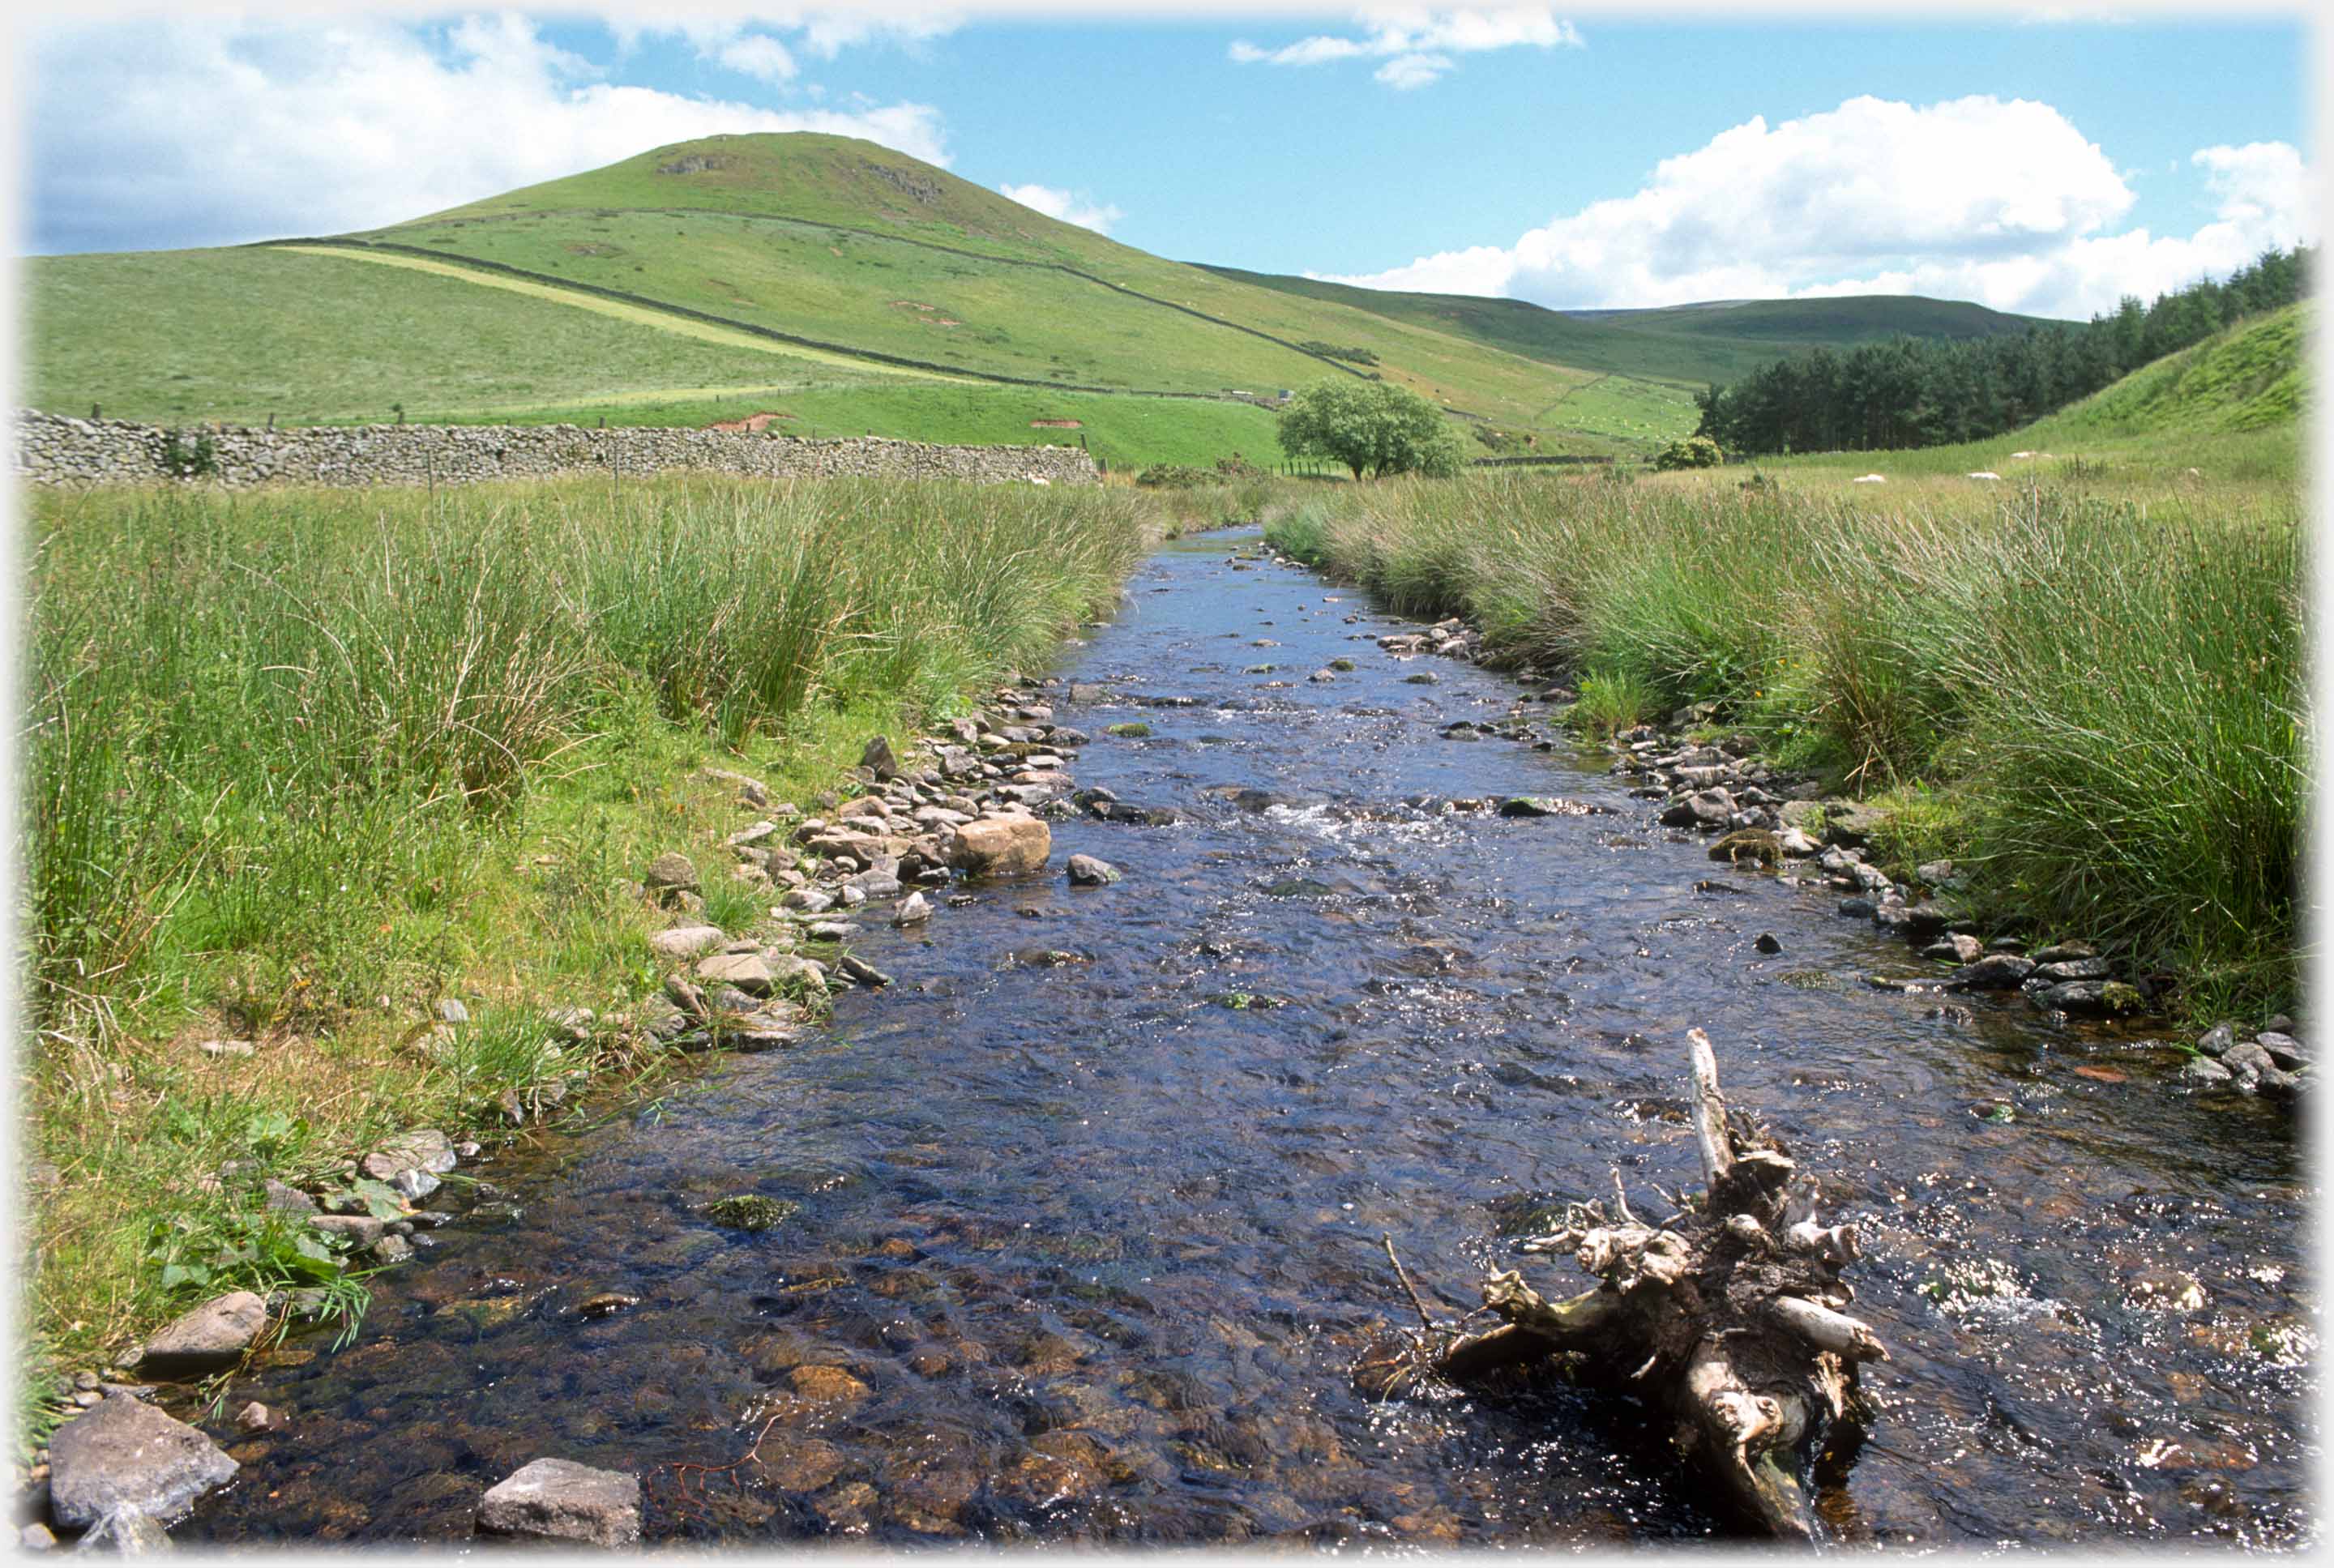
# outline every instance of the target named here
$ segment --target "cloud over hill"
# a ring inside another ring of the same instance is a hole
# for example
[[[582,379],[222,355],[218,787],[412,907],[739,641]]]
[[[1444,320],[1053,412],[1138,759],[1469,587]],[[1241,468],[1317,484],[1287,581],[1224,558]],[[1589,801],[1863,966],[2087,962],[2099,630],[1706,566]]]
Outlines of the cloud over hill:
[[[593,64],[551,43],[530,19],[504,13],[419,30],[394,18],[355,15],[319,22],[158,16],[139,25],[48,30],[34,41],[26,160],[34,250],[53,251],[233,243],[263,236],[366,227],[629,157],[642,149],[714,133],[807,130],[864,138],[943,167],[951,160],[939,110],[915,101],[776,108],[612,82]],[[767,34],[729,30],[699,43],[735,72],[768,78],[793,74],[795,56]],[[803,34],[802,48],[815,55],[863,37],[841,24]]]
[[[1976,95],[1924,106],[1866,96],[1771,127],[1761,116],[1722,132],[1701,148],[1664,160],[1632,196],[1602,201],[1526,232],[1512,244],[1442,252],[1384,272],[1333,280],[1374,287],[1517,297],[1556,307],[1645,306],[1729,298],[1902,293],[1977,300],[2001,311],[2082,316],[2111,306],[2124,292],[2147,295],[2244,264],[2267,247],[2316,238],[2305,166],[2295,148],[2281,142],[2204,148],[2193,157],[2219,207],[2213,221],[2186,236],[2111,231],[2136,199],[2122,170],[2052,106]]]

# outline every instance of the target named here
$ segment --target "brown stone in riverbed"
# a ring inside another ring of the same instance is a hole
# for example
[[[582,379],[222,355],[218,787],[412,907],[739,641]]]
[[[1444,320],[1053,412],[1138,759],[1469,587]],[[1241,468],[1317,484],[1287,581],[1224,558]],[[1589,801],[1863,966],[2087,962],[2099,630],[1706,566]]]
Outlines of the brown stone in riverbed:
[[[787,1378],[796,1391],[812,1400],[835,1401],[854,1401],[868,1397],[868,1386],[839,1366],[806,1365],[794,1368]]]
[[[168,1378],[203,1373],[235,1364],[266,1325],[268,1316],[265,1300],[253,1292],[240,1291],[218,1297],[178,1316],[155,1335],[143,1351],[139,1368],[145,1375]]]
[[[1050,830],[1043,821],[1034,817],[1015,815],[983,819],[957,827],[948,843],[949,863],[976,875],[1002,876],[1023,875],[1043,871],[1050,852]]]
[[[757,1461],[763,1477],[771,1484],[786,1491],[806,1493],[819,1491],[835,1479],[845,1467],[844,1456],[834,1445],[817,1439],[772,1434],[757,1451]]]

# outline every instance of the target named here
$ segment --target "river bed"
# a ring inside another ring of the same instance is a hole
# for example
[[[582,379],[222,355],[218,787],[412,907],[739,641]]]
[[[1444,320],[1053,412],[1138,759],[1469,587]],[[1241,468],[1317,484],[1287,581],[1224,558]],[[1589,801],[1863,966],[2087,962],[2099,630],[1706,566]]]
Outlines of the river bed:
[[[1220,534],[1172,544],[1137,571],[1117,618],[1062,658],[1055,717],[1088,732],[1077,783],[1182,813],[1172,826],[1057,823],[1050,879],[983,887],[913,932],[872,929],[856,948],[899,983],[840,1000],[832,1024],[787,1052],[720,1059],[680,1089],[481,1166],[503,1198],[433,1234],[414,1263],[375,1277],[375,1305],[349,1345],[315,1332],[281,1347],[232,1390],[286,1412],[287,1428],[233,1444],[242,1472],[175,1533],[183,1541],[466,1537],[482,1489],[545,1454],[640,1475],[651,1540],[1630,1544],[1722,1534],[1649,1410],[1565,1390],[1505,1403],[1442,1393],[1367,1402],[1349,1370],[1374,1334],[1412,1316],[1379,1239],[1388,1235],[1429,1301],[1457,1313],[1536,1209],[1608,1192],[1615,1167],[1648,1208],[1698,1178],[1679,1097],[1689,1027],[1711,1033],[1731,1095],[1762,1113],[1866,1239],[1857,1307],[1895,1354],[1866,1375],[1882,1414],[1821,1513],[1849,1541],[1943,1544],[2308,1539],[2315,1296],[2301,1241],[2311,1196],[2282,1111],[2175,1087],[2170,1053],[2113,1032],[2050,1033],[2020,998],[1910,996],[1865,987],[1867,970],[1914,967],[1905,946],[1833,913],[1837,893],[1710,863],[1694,834],[1656,827],[1599,750],[1442,737],[1453,719],[1499,720],[1526,690],[1459,660],[1391,658],[1374,639],[1409,625]],[[700,1206],[744,1191],[800,1206],[758,1235],[714,1225]],[[1565,797],[1610,813],[1511,820],[1441,803],[1520,794]],[[1057,868],[1081,851],[1122,868],[1116,886],[1069,888]],[[1526,1267],[1551,1293],[1587,1283],[1563,1259]],[[576,1310],[603,1292],[640,1298],[608,1317]]]

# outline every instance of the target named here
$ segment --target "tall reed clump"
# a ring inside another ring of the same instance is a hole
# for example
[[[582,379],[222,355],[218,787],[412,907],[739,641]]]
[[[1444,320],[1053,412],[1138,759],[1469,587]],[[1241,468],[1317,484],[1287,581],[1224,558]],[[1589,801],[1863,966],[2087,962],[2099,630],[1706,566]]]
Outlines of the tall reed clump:
[[[2289,1001],[2298,975],[2296,900],[2306,748],[2300,505],[2288,492],[2108,501],[2033,487],[1896,509],[1761,490],[1676,490],[1503,474],[1459,483],[1362,486],[1273,529],[1275,544],[1412,613],[1469,615],[1497,655],[1577,678],[1585,722],[1609,728],[1697,701],[1717,701],[1723,722],[1759,732],[1785,762],[1824,768],[1855,791],[1917,785],[1947,803],[1955,859],[1969,865],[1995,915],[2126,944],[2136,961],[2183,974],[2197,1006]]]
[[[203,1003],[236,954],[298,952],[345,999],[371,995],[380,979],[361,937],[381,909],[442,899],[462,864],[544,784],[646,721],[709,729],[731,746],[862,698],[934,708],[970,683],[1044,657],[1066,630],[1110,602],[1142,547],[1138,502],[1110,491],[834,481],[782,486],[691,478],[625,490],[581,483],[472,491],[439,500],[387,492],[320,491],[230,495],[163,490],[41,495],[33,502],[24,818],[37,1007],[133,1004],[167,993]]]

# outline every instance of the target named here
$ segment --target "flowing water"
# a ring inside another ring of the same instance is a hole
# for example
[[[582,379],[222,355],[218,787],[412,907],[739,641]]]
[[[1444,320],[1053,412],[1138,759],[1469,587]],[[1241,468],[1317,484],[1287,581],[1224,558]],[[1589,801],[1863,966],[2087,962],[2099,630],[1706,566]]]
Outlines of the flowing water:
[[[289,1413],[288,1429],[237,1443],[242,1473],[178,1532],[181,1538],[390,1540],[467,1535],[480,1490],[530,1459],[551,1454],[641,1476],[651,1537],[717,1540],[1625,1543],[1721,1534],[1648,1409],[1562,1390],[1500,1402],[1428,1392],[1374,1404],[1354,1392],[1349,1370],[1378,1332],[1413,1317],[1380,1242],[1388,1234],[1422,1292],[1454,1313],[1546,1204],[1607,1193],[1616,1168],[1644,1210],[1697,1178],[1679,1100],[1688,1027],[1709,1030],[1731,1094],[1760,1111],[1868,1239],[1857,1305],[1895,1352],[1866,1375],[1882,1413],[1822,1513],[1848,1540],[1925,1543],[2205,1538],[2259,1546],[2306,1540],[2315,1304],[2300,1240],[2310,1195],[2279,1111],[2174,1088],[2168,1052],[2106,1034],[2046,1033],[2018,998],[1936,999],[1868,989],[1866,972],[1914,967],[1905,948],[1831,912],[1837,894],[1711,864],[1699,840],[1656,827],[1599,753],[1441,737],[1452,719],[1499,719],[1522,688],[1456,660],[1391,659],[1372,640],[1403,624],[1295,569],[1232,561],[1220,535],[1170,546],[1138,572],[1117,620],[1064,658],[1056,717],[1094,734],[1078,783],[1184,813],[1174,825],[1058,824],[1054,863],[1085,851],[1125,871],[1118,886],[991,885],[915,934],[872,931],[860,949],[900,983],[841,1001],[831,1026],[789,1052],[721,1059],[683,1089],[482,1166],[501,1192],[385,1275],[354,1342],[296,1338],[233,1389]],[[760,1234],[719,1227],[700,1207],[742,1191],[800,1206]],[[1556,794],[1612,813],[1509,820],[1441,802]],[[1562,1259],[1529,1265],[1551,1292],[1587,1283]],[[577,1310],[609,1291],[640,1298],[612,1316]],[[1324,684],[1305,678],[1340,655],[1358,667]],[[1069,678],[1104,687],[1104,700],[1065,701]],[[1150,723],[1150,739],[1104,738],[1125,719]]]

